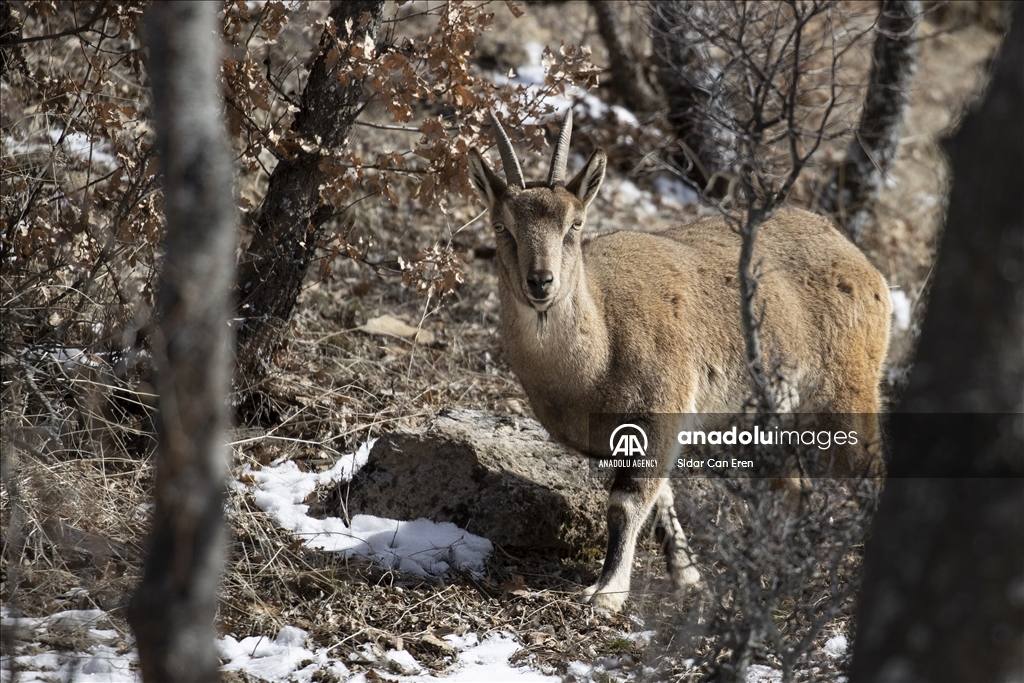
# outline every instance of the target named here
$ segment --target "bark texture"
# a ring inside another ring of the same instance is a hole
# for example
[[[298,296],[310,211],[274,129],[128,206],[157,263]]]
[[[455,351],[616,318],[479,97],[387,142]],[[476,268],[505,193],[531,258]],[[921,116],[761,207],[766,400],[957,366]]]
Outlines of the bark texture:
[[[873,50],[873,62],[861,117],[856,134],[844,161],[832,174],[822,195],[822,209],[835,215],[853,240],[858,243],[873,221],[873,208],[888,173],[893,165],[909,101],[911,84],[916,70],[918,55],[916,28],[922,10],[920,0],[882,0]]]
[[[953,174],[948,216],[916,365],[899,409],[907,415],[892,415],[890,475],[867,550],[851,681],[1004,681],[1024,679],[1024,447],[1021,409],[1024,380],[1024,205],[1020,191],[1024,184],[1024,32],[1020,7],[1016,7],[1011,30],[999,56],[988,93],[947,146]]]
[[[129,607],[129,619],[136,636],[144,681],[212,681],[218,678],[218,655],[215,644],[214,616],[224,553],[222,506],[226,471],[226,399],[230,378],[230,318],[236,232],[230,164],[218,79],[219,59],[217,7],[210,3],[153,3],[148,16],[149,70],[153,91],[153,117],[164,184],[164,199],[167,221],[166,248],[158,304],[160,318],[153,344],[159,405],[154,519],[144,575]]]
[[[281,159],[270,176],[268,190],[255,223],[252,241],[239,268],[239,316],[243,320],[238,330],[238,364],[244,376],[257,377],[263,374],[270,356],[278,347],[297,300],[308,266],[314,257],[326,223],[337,210],[321,201],[320,188],[328,179],[320,167],[322,159],[343,147],[364,103],[363,80],[351,76],[343,45],[339,46],[329,32],[324,33],[292,129],[305,137],[312,151],[300,150],[292,156]],[[383,0],[347,0],[335,3],[330,13],[340,43],[353,44],[375,39],[383,15]]]

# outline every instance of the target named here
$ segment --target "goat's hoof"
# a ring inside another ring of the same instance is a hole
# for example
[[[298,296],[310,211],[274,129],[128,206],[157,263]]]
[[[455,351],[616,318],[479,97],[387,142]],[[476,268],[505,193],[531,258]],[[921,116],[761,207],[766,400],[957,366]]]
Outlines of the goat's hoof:
[[[696,586],[702,582],[702,577],[698,569],[691,564],[677,572],[673,577],[678,588],[680,588]]]
[[[607,610],[613,613],[621,611],[627,597],[627,593],[623,591],[618,591],[600,590],[598,585],[596,584],[584,590],[581,596],[581,601],[592,605],[593,607]]]

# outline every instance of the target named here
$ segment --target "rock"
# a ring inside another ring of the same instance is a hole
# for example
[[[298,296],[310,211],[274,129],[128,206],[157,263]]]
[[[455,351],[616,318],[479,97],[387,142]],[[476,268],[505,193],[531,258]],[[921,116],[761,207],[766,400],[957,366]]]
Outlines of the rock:
[[[604,480],[591,474],[588,459],[553,442],[538,422],[522,417],[467,410],[453,410],[441,412],[425,429],[395,432],[379,439],[369,455],[368,463],[337,493],[344,512],[408,520],[423,519],[452,522],[505,548],[531,549],[552,548],[585,555],[603,551],[605,543],[607,494]]]

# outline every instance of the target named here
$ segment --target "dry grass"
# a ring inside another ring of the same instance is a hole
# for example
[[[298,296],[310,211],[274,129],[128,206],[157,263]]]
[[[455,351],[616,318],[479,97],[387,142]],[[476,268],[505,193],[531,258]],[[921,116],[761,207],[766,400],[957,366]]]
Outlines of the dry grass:
[[[286,348],[275,358],[279,370],[260,386],[247,388],[237,427],[234,472],[286,457],[311,470],[327,470],[340,454],[396,427],[421,424],[442,407],[464,407],[530,414],[526,397],[505,363],[497,328],[499,315],[492,239],[475,203],[452,197],[447,214],[425,213],[409,201],[398,206],[360,204],[353,212],[353,235],[368,242],[367,264],[338,259],[331,281],[311,277],[301,297]],[[313,640],[343,658],[363,647],[408,649],[426,668],[444,672],[455,659],[439,636],[451,633],[512,631],[523,646],[515,659],[564,672],[568,662],[616,656],[626,671],[644,664],[658,667],[659,680],[697,680],[673,645],[673,624],[682,611],[667,596],[661,561],[651,543],[643,547],[638,564],[644,569],[629,614],[641,617],[599,615],[575,601],[577,592],[597,576],[599,564],[546,555],[513,556],[497,550],[483,580],[461,575],[426,581],[305,547],[279,529],[255,505],[250,491],[233,489],[228,493],[232,539],[219,616],[222,633],[272,635],[286,623],[308,630]],[[5,355],[2,408],[3,482],[0,491],[0,521],[3,531],[1,602],[20,613],[38,617],[63,609],[96,607],[107,611],[128,640],[123,611],[141,567],[154,441],[146,368],[119,371],[115,357],[94,357],[95,366]],[[932,263],[947,174],[935,140],[978,85],[978,66],[999,41],[993,33],[972,25],[925,41],[911,113],[897,160],[894,183],[881,199],[882,230],[866,247],[873,261],[918,304]],[[445,301],[427,300],[408,291],[394,265],[398,257],[413,258],[438,242],[450,242],[465,258],[466,283]],[[591,22],[572,23],[558,7],[530,6],[526,24],[516,24],[501,10],[497,19],[531,39],[557,44],[567,23],[566,39],[597,43]],[[614,192],[624,173],[614,167],[594,213],[597,230],[637,224],[636,209]],[[432,345],[363,333],[355,328],[384,313],[435,333]],[[915,338],[912,330],[895,335],[889,364],[897,371],[907,365]],[[667,206],[643,223],[650,229],[693,217]],[[394,133],[362,127],[353,144],[370,150]],[[630,642],[622,632],[659,629],[656,643]],[[610,135],[596,124],[580,123],[580,136],[597,141]],[[849,632],[849,615],[830,623],[822,637]],[[81,646],[74,638],[42,644],[67,650]],[[523,165],[527,176],[539,173],[539,161],[530,157]],[[623,147],[619,160],[628,167],[632,147]],[[522,43],[513,36],[499,51]],[[501,24],[489,40],[497,41],[505,29]],[[577,5],[568,13],[585,14]]]

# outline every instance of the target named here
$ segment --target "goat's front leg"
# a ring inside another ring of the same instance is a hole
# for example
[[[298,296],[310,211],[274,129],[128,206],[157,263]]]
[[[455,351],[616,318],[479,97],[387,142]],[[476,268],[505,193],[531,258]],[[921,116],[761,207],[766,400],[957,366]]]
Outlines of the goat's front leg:
[[[614,612],[621,609],[628,595],[635,547],[639,531],[661,493],[662,478],[647,476],[636,476],[632,470],[620,470],[616,475],[610,492],[607,516],[608,536],[608,547],[603,570],[598,582],[584,591],[582,599],[594,605]]]

